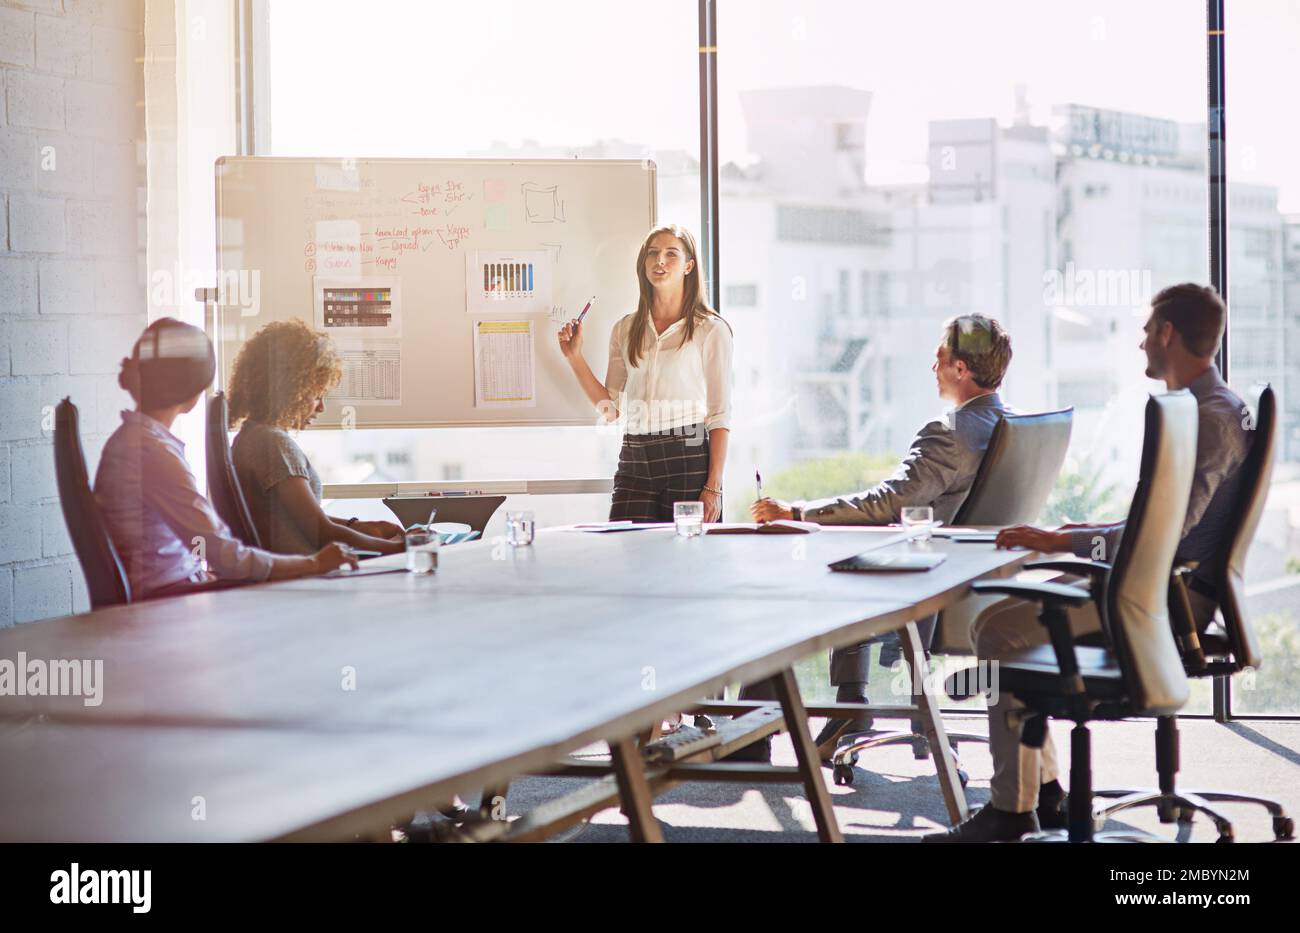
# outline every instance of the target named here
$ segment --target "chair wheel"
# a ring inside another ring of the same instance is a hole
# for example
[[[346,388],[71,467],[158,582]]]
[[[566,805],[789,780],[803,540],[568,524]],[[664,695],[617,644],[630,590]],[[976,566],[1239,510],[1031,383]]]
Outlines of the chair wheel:
[[[1294,838],[1294,819],[1284,816],[1273,817],[1273,829],[1276,840],[1289,840]]]
[[[1183,811],[1166,800],[1163,800],[1157,804],[1156,809],[1159,820],[1162,824],[1168,824],[1183,820]]]
[[[969,782],[969,774],[964,770],[958,768],[957,774],[961,785],[963,789],[966,788]]]
[[[854,773],[851,764],[835,764],[833,768],[833,777],[835,785],[844,786],[851,786],[854,781]]]
[[[930,752],[928,740],[923,736],[913,736],[911,744],[914,759],[918,760],[922,760],[930,756]]]

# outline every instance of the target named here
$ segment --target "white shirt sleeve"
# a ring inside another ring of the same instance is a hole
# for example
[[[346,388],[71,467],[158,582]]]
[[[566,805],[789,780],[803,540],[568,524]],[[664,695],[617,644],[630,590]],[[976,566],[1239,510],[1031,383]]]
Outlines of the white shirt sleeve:
[[[617,406],[620,394],[624,391],[627,381],[627,369],[623,351],[626,339],[626,328],[625,323],[629,319],[625,317],[616,323],[611,332],[606,377],[603,384]]]
[[[730,411],[732,387],[732,361],[733,347],[732,334],[729,325],[719,318],[714,318],[701,348],[706,388],[706,407],[705,430],[730,428]]]

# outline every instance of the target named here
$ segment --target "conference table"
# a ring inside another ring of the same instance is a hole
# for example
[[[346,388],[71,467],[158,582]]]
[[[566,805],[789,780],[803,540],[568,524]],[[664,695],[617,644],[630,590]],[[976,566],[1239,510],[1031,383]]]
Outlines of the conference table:
[[[498,539],[443,548],[436,574],[378,573],[281,581],[109,608],[0,630],[0,659],[89,659],[103,662],[102,699],[92,706],[81,696],[0,695],[0,841],[223,841],[344,839],[381,834],[419,809],[557,767],[572,751],[600,741],[610,744],[610,775],[635,839],[659,839],[650,809],[653,791],[637,736],[730,683],[773,679],[780,706],[752,715],[791,732],[799,763],[788,779],[804,784],[822,840],[840,839],[792,672],[793,663],[809,654],[895,630],[918,652],[913,623],[964,597],[974,579],[1013,575],[1033,553],[937,539],[921,546],[893,530],[853,527],[802,535],[719,535],[681,539],[669,527],[600,534],[570,529],[542,529],[531,547],[512,548]],[[847,574],[830,572],[827,563],[863,551],[920,547],[946,554],[946,562],[924,573]],[[934,754],[951,819],[966,813],[949,750],[940,730]],[[707,778],[744,780],[748,766],[716,763],[700,771]],[[368,570],[404,567],[399,555],[363,563]],[[933,700],[923,697],[923,718],[942,729]]]

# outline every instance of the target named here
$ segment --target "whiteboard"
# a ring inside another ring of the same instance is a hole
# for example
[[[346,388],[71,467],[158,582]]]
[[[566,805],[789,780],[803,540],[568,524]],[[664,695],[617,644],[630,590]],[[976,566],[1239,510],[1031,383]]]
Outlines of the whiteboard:
[[[227,157],[216,162],[218,288],[215,320],[223,387],[241,344],[269,321],[298,318],[328,334],[345,359],[345,377],[314,426],[369,428],[594,424],[597,416],[559,351],[555,332],[593,297],[597,299],[584,322],[584,355],[599,379],[605,375],[610,330],[620,317],[635,310],[639,294],[635,264],[641,241],[657,220],[655,163],[636,160],[456,160]]]

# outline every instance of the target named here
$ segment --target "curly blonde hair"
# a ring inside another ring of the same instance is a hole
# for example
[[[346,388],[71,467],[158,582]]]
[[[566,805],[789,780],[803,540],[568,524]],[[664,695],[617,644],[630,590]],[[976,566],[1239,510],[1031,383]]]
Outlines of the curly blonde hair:
[[[247,418],[271,426],[294,430],[305,427],[315,411],[316,401],[339,383],[342,373],[341,361],[328,336],[313,330],[300,320],[268,322],[243,344],[235,360],[228,390],[229,426],[233,431]]]

